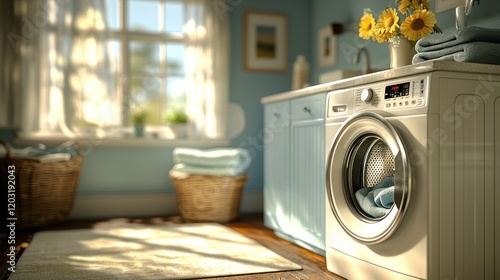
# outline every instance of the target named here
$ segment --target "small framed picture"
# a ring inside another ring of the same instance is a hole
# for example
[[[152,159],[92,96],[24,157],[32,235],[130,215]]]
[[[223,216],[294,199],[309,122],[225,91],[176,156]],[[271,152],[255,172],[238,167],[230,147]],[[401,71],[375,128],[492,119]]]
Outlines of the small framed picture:
[[[283,14],[247,11],[244,15],[244,66],[246,70],[255,71],[275,71],[279,72],[287,70],[287,16]]]
[[[318,64],[321,68],[326,67],[336,64],[337,51],[336,50],[336,43],[337,45],[336,37],[333,33],[330,26],[325,26],[319,30],[318,37]]]

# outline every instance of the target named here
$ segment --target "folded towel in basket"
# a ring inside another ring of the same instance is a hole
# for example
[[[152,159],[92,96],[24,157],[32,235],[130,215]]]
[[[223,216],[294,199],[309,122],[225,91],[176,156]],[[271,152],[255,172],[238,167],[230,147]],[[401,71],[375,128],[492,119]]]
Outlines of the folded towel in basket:
[[[394,177],[385,177],[381,182],[376,185],[372,187],[368,187],[360,189],[356,191],[355,196],[357,201],[359,205],[365,213],[375,218],[382,217],[388,213],[394,202]]]
[[[214,167],[198,166],[189,165],[180,163],[174,165],[172,169],[174,171],[193,174],[213,175],[220,176],[233,176],[242,175],[246,171],[246,167],[238,166],[234,167],[230,166],[223,167],[225,166]]]
[[[173,158],[175,163],[180,163],[191,166],[210,167],[233,167],[241,169],[247,168],[251,162],[251,158],[250,154],[247,150],[240,148],[218,148],[202,150],[203,149],[187,148],[178,147],[173,150]]]
[[[432,51],[418,52],[414,55],[412,63],[416,63],[431,60],[441,60],[476,63],[491,64],[500,64],[500,43],[493,43],[476,41],[457,45],[450,47]]]
[[[495,43],[500,44],[500,29],[491,29],[479,27],[474,26],[461,29],[450,32],[439,34],[431,34],[418,40],[416,44],[415,48],[417,52],[424,52],[435,51],[452,47],[466,43],[475,42],[484,42]]]

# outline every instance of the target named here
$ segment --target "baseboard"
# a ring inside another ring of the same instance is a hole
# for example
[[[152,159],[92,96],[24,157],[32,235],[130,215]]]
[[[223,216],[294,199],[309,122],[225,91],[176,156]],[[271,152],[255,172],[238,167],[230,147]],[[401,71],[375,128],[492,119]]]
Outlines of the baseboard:
[[[177,203],[175,193],[135,193],[133,194],[78,194],[75,199],[75,203],[69,218],[73,220],[80,219],[114,218],[123,217],[131,218],[163,216],[170,216],[178,214]],[[256,213],[263,212],[263,194],[262,190],[246,190],[243,195],[240,209],[242,213]]]

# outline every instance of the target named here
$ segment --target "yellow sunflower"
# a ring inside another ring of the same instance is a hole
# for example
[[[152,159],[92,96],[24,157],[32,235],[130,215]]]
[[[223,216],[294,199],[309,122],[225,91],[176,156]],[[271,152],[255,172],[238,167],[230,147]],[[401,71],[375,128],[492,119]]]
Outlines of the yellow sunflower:
[[[379,43],[388,40],[391,36],[396,36],[398,31],[399,25],[399,17],[397,14],[396,9],[392,8],[386,8],[382,13],[378,19],[376,26],[375,38]]]
[[[406,38],[410,40],[415,41],[430,34],[434,31],[434,27],[437,21],[433,12],[424,9],[422,10],[416,10],[412,15],[408,16],[405,20],[401,25],[401,32]]]
[[[410,7],[411,1],[412,0],[401,0],[399,3],[398,7],[398,11],[402,14],[405,14]]]
[[[421,9],[425,9],[429,10],[430,9],[430,5],[428,1],[429,0],[411,0],[412,3],[410,8],[414,9],[415,10]]]
[[[373,38],[374,34],[373,33],[376,25],[375,20],[372,14],[370,13],[365,13],[361,18],[359,24],[359,37],[360,37],[367,40],[371,38]]]

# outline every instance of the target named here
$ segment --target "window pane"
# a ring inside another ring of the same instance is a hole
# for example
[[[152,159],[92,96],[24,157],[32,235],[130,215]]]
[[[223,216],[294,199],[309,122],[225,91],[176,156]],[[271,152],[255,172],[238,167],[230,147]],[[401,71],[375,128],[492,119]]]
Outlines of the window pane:
[[[107,49],[108,47],[108,55],[110,65],[110,69],[114,72],[118,72],[121,67],[120,56],[121,58],[120,52],[121,54],[121,41],[117,40],[110,40],[109,39]]]
[[[155,77],[148,75],[146,75],[142,77],[135,77],[131,79],[131,88],[130,107],[132,111],[137,110],[143,110],[147,112],[146,123],[149,124],[161,124],[161,116],[163,113],[161,110],[161,78]]]
[[[159,31],[159,1],[139,0],[130,0],[128,7],[128,29],[132,31],[142,31],[155,32],[155,33]]]
[[[167,2],[165,5],[165,17],[166,23],[165,21],[166,32],[179,33],[183,32],[182,31],[184,20],[183,6],[182,3],[178,2]]]
[[[107,0],[106,2],[105,0],[106,8],[106,21],[108,25],[109,28],[113,30],[117,30],[120,28],[119,24],[119,11],[118,0]]]
[[[167,70],[169,74],[180,74],[180,75],[184,74],[184,48],[185,50],[184,44],[178,43],[167,43]]]
[[[132,41],[130,44],[130,63],[132,72],[137,72],[160,73],[160,43],[156,42]]]
[[[167,78],[166,90],[167,98],[167,111],[171,109],[185,109],[186,105],[186,82],[184,78],[176,77]]]

